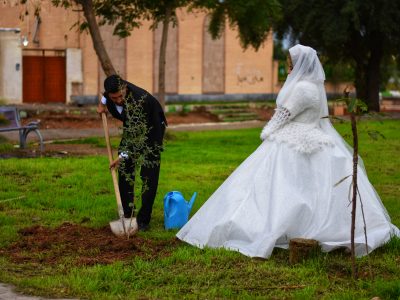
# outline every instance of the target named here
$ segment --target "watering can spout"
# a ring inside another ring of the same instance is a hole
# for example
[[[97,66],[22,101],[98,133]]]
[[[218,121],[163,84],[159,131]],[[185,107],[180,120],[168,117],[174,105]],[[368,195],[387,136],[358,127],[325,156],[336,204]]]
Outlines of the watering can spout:
[[[189,214],[191,210],[195,200],[197,196],[197,192],[194,192],[194,193],[189,203],[188,204],[188,208]]]

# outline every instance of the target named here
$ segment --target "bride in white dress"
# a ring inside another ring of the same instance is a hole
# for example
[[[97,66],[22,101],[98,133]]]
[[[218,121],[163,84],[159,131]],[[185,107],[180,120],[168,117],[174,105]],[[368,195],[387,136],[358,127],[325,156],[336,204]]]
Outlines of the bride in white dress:
[[[348,194],[351,176],[339,185],[335,186],[340,180],[352,174],[352,150],[335,130],[327,117],[328,109],[324,85],[325,75],[315,50],[307,46],[297,45],[288,49],[293,67],[277,98],[277,108],[272,118],[261,132],[262,143],[226,180],[177,234],[178,238],[197,247],[224,248],[237,251],[251,257],[269,257],[275,247],[288,248],[289,240],[295,238],[317,239],[323,251],[330,251],[339,247],[350,247],[351,211]],[[400,230],[393,225],[378,195],[369,181],[361,160],[358,170],[358,184],[363,206],[367,231],[368,253],[382,245],[395,235],[400,236]],[[367,255],[360,202],[358,200],[356,213],[355,250],[357,256]]]

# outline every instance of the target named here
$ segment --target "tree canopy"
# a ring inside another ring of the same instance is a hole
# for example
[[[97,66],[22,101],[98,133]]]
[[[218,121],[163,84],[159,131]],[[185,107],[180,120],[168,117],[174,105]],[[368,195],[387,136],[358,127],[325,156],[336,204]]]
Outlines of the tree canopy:
[[[285,34],[290,34],[293,40],[298,40],[305,45],[309,45],[333,60],[351,62],[355,68],[355,86],[357,90],[357,97],[365,101],[371,110],[379,111],[379,89],[381,73],[381,65],[386,57],[397,54],[400,47],[400,27],[398,23],[400,16],[400,1],[384,0],[379,1],[371,0],[334,0],[330,1],[316,0],[305,1],[297,0],[280,0],[284,16],[275,24],[275,28],[281,36]]]
[[[230,0],[193,0],[192,8],[199,8],[204,9],[211,14],[211,18],[209,26],[209,31],[213,38],[217,38],[225,27],[226,19],[230,26],[237,29],[239,33],[239,37],[243,48],[247,48],[250,46],[257,50],[263,43],[271,31],[273,23],[277,21],[280,17],[281,12],[281,8],[278,0]]]

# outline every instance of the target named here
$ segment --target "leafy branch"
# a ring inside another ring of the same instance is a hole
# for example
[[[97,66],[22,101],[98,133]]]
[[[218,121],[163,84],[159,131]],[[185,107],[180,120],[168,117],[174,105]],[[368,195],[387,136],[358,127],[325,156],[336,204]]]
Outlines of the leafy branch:
[[[368,107],[362,100],[355,98],[349,98],[349,90],[346,88],[344,92],[344,98],[337,100],[343,102],[347,105],[347,109],[350,115],[351,127],[352,131],[353,151],[353,167],[352,174],[342,178],[339,182],[335,184],[335,187],[344,182],[347,178],[352,177],[352,181],[350,185],[349,192],[349,199],[352,206],[351,217],[351,250],[352,272],[353,278],[357,280],[358,274],[356,265],[355,252],[355,223],[356,219],[357,197],[358,196],[361,205],[361,209],[364,226],[364,231],[366,248],[366,252],[368,255],[367,231],[365,218],[362,199],[359,192],[357,179],[358,179],[359,144],[358,137],[357,122],[356,117],[368,111]]]
[[[141,199],[141,197],[148,189],[147,182],[141,182],[140,175],[140,168],[145,167],[153,167],[158,165],[161,148],[161,146],[157,144],[151,144],[148,139],[148,134],[151,129],[147,124],[147,116],[144,111],[145,101],[147,94],[143,95],[140,99],[134,99],[132,94],[128,93],[125,100],[125,107],[126,119],[124,126],[121,143],[118,151],[127,157],[122,159],[120,164],[119,171],[127,180],[131,186],[135,189],[134,196],[137,199]],[[128,164],[133,164],[133,168],[128,167]],[[134,211],[132,208],[132,215]]]

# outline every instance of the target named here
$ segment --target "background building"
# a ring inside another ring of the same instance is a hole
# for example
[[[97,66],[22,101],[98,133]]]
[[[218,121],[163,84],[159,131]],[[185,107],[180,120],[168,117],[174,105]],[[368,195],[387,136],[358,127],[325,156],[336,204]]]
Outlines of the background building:
[[[72,26],[83,19],[83,13],[76,10],[53,7],[50,1],[41,1],[40,16],[35,16],[35,7],[31,4],[26,15],[24,6],[0,3],[0,78],[0,97],[8,103],[21,103],[78,102],[92,103],[97,101],[97,96],[102,90],[102,83],[105,77],[94,51],[90,35],[86,33],[80,33]],[[245,51],[241,48],[237,32],[227,26],[220,39],[213,40],[207,31],[208,17],[205,13],[190,13],[185,10],[178,10],[178,25],[170,28],[167,48],[166,83],[167,101],[178,99],[182,100],[217,99],[242,99],[271,98],[280,88],[277,78],[277,65],[273,60],[273,38],[269,38],[257,52],[250,48]],[[109,26],[100,27],[105,44],[115,68],[122,77],[156,94],[158,82],[158,59],[161,36],[161,26],[153,32],[149,28],[150,22],[143,22],[141,29],[135,29],[130,37],[123,39],[112,35],[113,28]]]

